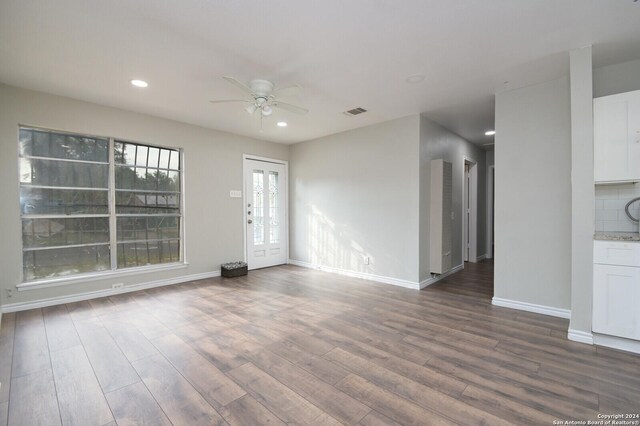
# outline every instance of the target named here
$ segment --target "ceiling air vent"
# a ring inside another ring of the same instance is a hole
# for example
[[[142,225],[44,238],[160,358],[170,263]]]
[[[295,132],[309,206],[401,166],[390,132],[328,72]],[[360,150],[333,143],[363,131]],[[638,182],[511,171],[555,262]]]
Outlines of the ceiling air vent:
[[[363,113],[367,111],[366,109],[359,107],[352,109],[344,112],[345,115],[352,116],[358,115]]]

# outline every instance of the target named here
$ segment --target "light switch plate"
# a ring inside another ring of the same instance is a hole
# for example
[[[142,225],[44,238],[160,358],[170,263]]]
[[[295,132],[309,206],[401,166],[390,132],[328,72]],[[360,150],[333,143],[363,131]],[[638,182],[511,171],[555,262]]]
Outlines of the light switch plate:
[[[242,191],[240,190],[230,190],[230,192],[229,194],[231,198],[241,198],[242,196]]]

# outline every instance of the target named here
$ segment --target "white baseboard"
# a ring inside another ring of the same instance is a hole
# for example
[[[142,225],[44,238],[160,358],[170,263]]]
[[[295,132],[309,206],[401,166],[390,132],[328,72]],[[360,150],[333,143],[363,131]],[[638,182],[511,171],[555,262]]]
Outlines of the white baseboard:
[[[514,309],[546,315],[568,319],[570,319],[571,311],[567,309],[564,309],[547,306],[512,300],[495,297],[493,297],[492,302],[493,305],[503,307]]]
[[[476,258],[476,263],[481,261],[487,258],[487,256],[488,255],[484,254],[479,256]]]
[[[439,281],[448,276],[460,271],[464,269],[464,263],[453,268],[449,271],[443,274],[441,274],[435,277],[431,277],[427,279],[420,282],[420,289],[422,289]]]
[[[35,301],[23,302],[2,305],[1,311],[5,313],[14,312],[76,302],[130,292],[151,288],[164,286],[220,276],[220,270],[159,280],[127,286],[119,289],[105,289],[64,296],[54,297]]]
[[[297,266],[343,275],[351,277],[374,281],[403,287],[418,290],[421,288],[420,283],[389,277],[372,274],[368,273],[353,271],[325,266],[291,259],[289,259],[287,263]]]
[[[597,345],[604,346],[629,352],[640,354],[640,341],[623,338],[595,333],[593,333],[593,343]]]
[[[594,344],[594,337],[592,333],[573,329],[569,329],[568,332],[568,336],[567,336],[569,340],[581,343],[592,345]]]

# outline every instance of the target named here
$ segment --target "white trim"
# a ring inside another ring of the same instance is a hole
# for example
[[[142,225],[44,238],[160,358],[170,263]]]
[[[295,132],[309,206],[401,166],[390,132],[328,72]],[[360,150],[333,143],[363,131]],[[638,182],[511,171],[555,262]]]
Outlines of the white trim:
[[[481,261],[487,258],[487,254],[485,254],[478,256],[476,259],[476,263]]]
[[[243,161],[246,159],[273,163],[288,166],[288,161],[286,160],[276,159],[272,158],[264,157],[248,154],[243,154]]]
[[[76,302],[119,294],[132,292],[140,290],[193,281],[220,276],[220,270],[214,271],[171,278],[170,278],[143,283],[130,285],[123,288],[111,288],[87,292],[65,296],[61,296],[38,300],[39,301],[21,302],[2,305],[0,310],[4,313],[14,312]]]
[[[247,156],[247,154],[243,154],[242,159],[242,213],[240,217],[242,222],[243,238],[243,258],[244,262],[248,264],[248,257],[247,234],[247,210],[248,206],[247,193],[246,170],[245,171]],[[288,259],[288,253],[287,256]]]
[[[613,336],[595,333],[593,333],[593,344],[621,350],[630,352],[640,354],[640,341],[617,337],[618,336]]]
[[[74,284],[81,282],[88,282],[108,279],[112,278],[128,276],[157,272],[161,272],[171,270],[184,269],[188,267],[189,263],[171,263],[161,265],[145,266],[121,269],[115,271],[109,270],[100,272],[85,274],[81,274],[65,277],[59,277],[51,279],[28,282],[16,285],[18,292],[23,291]]]
[[[492,304],[496,306],[503,307],[546,315],[568,319],[570,318],[571,310],[535,304],[530,303],[494,297],[492,299]]]
[[[462,189],[462,236],[462,260],[466,259],[474,263],[477,256],[478,226],[477,220],[478,218],[478,162],[474,159],[465,155],[463,158],[463,165],[462,170],[463,174]],[[469,164],[469,176],[468,199],[469,219],[468,228],[467,230],[465,220],[466,216],[465,207],[467,200],[464,200],[467,177],[465,174],[465,164]],[[466,245],[465,236],[468,240],[468,251],[464,250]]]
[[[117,269],[117,221],[116,194],[115,189],[116,185],[115,170],[115,141],[112,136],[108,141],[108,162],[108,192],[109,214],[108,218],[109,224],[109,241],[110,269],[113,271]]]
[[[325,272],[333,273],[346,276],[379,282],[416,290],[420,289],[420,283],[407,280],[361,272],[353,271],[325,266],[291,259],[287,260],[289,264],[301,267],[319,270]]]
[[[180,192],[180,257],[180,261],[183,263],[188,265],[187,253],[186,216],[187,218],[186,209],[186,185],[185,181],[186,177],[185,164],[185,151],[182,147],[176,150],[178,150],[180,154],[180,168],[179,175],[181,183]]]
[[[573,329],[568,329],[568,334],[567,336],[569,340],[581,343],[592,345],[594,344],[594,338],[592,333]]]
[[[439,281],[448,276],[460,271],[464,269],[464,263],[453,268],[447,272],[427,279],[422,281],[419,283],[420,289],[422,289]]]

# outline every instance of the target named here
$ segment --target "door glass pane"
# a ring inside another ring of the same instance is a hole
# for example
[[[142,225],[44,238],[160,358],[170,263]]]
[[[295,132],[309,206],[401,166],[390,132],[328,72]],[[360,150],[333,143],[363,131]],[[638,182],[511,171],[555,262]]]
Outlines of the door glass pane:
[[[253,218],[254,228],[254,245],[259,245],[264,244],[265,240],[264,235],[264,172],[261,170],[253,170],[253,212],[254,216]]]
[[[278,172],[271,171],[269,174],[269,203],[270,243],[274,244],[280,241],[279,204],[278,181]]]

